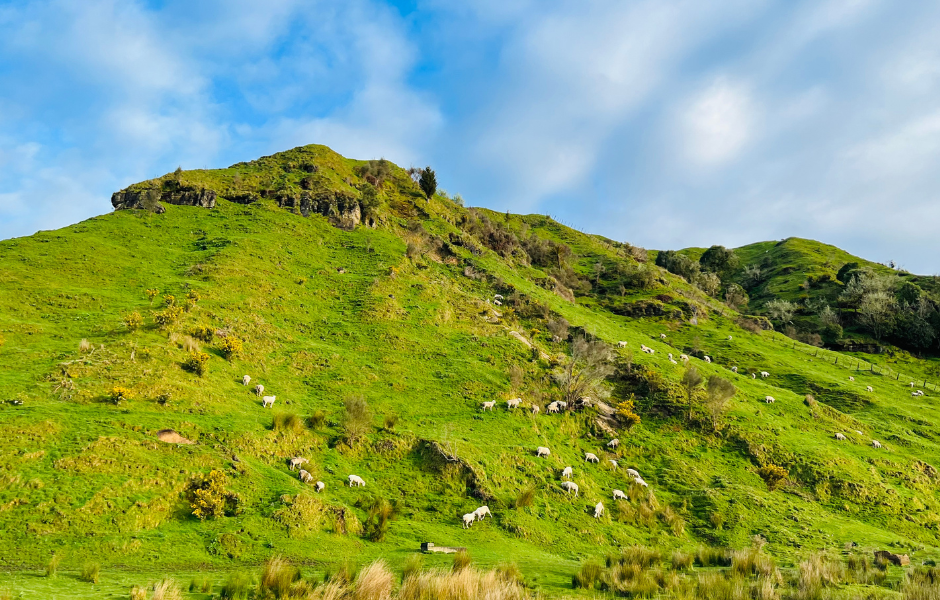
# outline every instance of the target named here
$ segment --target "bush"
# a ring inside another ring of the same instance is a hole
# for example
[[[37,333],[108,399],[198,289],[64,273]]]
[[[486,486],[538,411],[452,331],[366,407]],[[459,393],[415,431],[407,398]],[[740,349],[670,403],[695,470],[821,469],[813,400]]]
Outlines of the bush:
[[[303,422],[299,416],[291,412],[282,412],[274,415],[272,425],[272,429],[276,431],[282,431],[297,434],[301,433],[304,427]]]
[[[165,306],[168,307],[174,307],[176,304],[176,297],[170,294],[166,294],[163,298]]]
[[[671,554],[671,563],[673,570],[679,571],[691,569],[695,558],[692,554],[676,550]]]
[[[142,325],[143,319],[139,312],[135,311],[128,314],[124,316],[123,322],[127,329],[131,331],[135,331]]]
[[[382,498],[374,499],[369,507],[368,517],[364,525],[364,536],[371,541],[376,542],[380,542],[384,540],[389,528],[391,522],[397,515],[397,507],[393,504]]]
[[[306,421],[307,427],[313,430],[320,429],[324,424],[326,420],[326,415],[323,410],[318,410],[308,417]]]
[[[248,573],[236,572],[230,574],[220,591],[219,598],[222,600],[247,600],[252,583],[252,578]]]
[[[809,407],[813,407],[817,406],[818,403],[812,394],[807,394],[804,399],[804,404]]]
[[[120,404],[123,401],[128,401],[133,399],[133,392],[127,388],[119,386],[114,386],[109,392],[108,396],[111,402],[116,405]]]
[[[388,431],[392,431],[395,427],[399,419],[397,415],[393,414],[389,414],[384,417],[383,424],[384,428]]]
[[[61,559],[59,555],[53,554],[48,562],[46,567],[45,576],[51,578],[56,576],[57,572]]]
[[[210,358],[210,355],[204,352],[192,352],[189,356],[183,363],[183,369],[193,373],[197,375],[202,376],[207,372],[207,365]]]
[[[592,561],[583,564],[579,572],[574,575],[572,579],[572,586],[576,589],[594,589],[602,577],[604,570],[602,565]]]
[[[468,568],[471,564],[472,560],[469,554],[465,551],[460,551],[455,554],[453,561],[452,570],[455,572],[459,572],[464,570]]]
[[[147,289],[146,294],[149,300],[151,305],[156,297],[159,293],[159,289]]]
[[[223,471],[215,469],[206,474],[196,475],[188,483],[184,493],[192,511],[192,514],[202,520],[209,518],[215,518],[238,513],[239,499],[236,493],[226,490],[227,476]]]
[[[198,292],[194,289],[190,289],[187,293],[187,300],[193,303],[198,302],[201,298]]]
[[[163,579],[153,585],[153,593],[150,600],[183,600],[183,593],[179,585],[174,580],[166,578],[168,579]]]
[[[345,438],[347,442],[356,442],[368,433],[372,425],[372,415],[368,405],[362,396],[353,396],[345,400],[344,405],[343,427]]]
[[[189,588],[189,592],[195,592],[210,593],[212,589],[212,583],[208,576],[202,575],[191,580]]]
[[[731,554],[727,549],[702,546],[697,551],[695,561],[698,566],[705,567],[727,567],[731,565]]]
[[[226,336],[219,344],[219,349],[225,358],[229,360],[241,354],[243,349],[243,342],[233,336]]]
[[[154,313],[154,321],[160,329],[165,329],[173,325],[179,321],[184,311],[179,307],[171,306],[162,311]]]
[[[214,329],[208,326],[202,325],[197,326],[193,329],[191,334],[193,338],[199,339],[205,342],[211,342],[213,338],[214,334]]]
[[[773,491],[778,488],[780,484],[786,480],[788,476],[787,470],[782,467],[772,464],[768,464],[758,469],[758,474],[766,483],[769,491]]]
[[[522,508],[531,506],[534,502],[536,491],[536,487],[533,485],[521,491],[514,501],[515,508]]]
[[[622,401],[617,404],[617,416],[621,423],[625,426],[628,431],[641,422],[641,418],[635,411],[635,402],[631,393],[631,398]]]
[[[79,580],[95,584],[99,583],[101,566],[96,562],[88,562],[83,565],[79,575]]]

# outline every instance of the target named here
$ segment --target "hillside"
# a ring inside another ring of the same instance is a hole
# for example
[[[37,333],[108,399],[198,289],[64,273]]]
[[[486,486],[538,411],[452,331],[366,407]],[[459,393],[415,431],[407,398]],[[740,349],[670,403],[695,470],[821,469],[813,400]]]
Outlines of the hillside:
[[[789,565],[816,549],[893,550],[922,559],[938,557],[940,416],[931,396],[912,397],[908,377],[929,372],[930,364],[908,355],[895,371],[875,371],[862,359],[794,342],[742,315],[649,260],[644,250],[569,229],[541,215],[518,216],[462,207],[445,195],[426,199],[407,172],[387,162],[348,160],[321,146],[307,146],[225,169],[184,171],[132,186],[112,198],[120,210],[55,231],[0,242],[0,564],[23,597],[84,597],[90,584],[29,578],[55,555],[73,573],[89,560],[101,562],[104,584],[123,590],[156,574],[207,571],[217,578],[280,555],[318,573],[384,556],[395,570],[424,542],[466,547],[477,564],[517,563],[528,585],[549,595],[565,594],[582,561],[637,544],[690,551],[701,546],[743,548],[759,534],[779,561]],[[576,341],[586,336],[611,346],[602,383],[585,388],[591,402],[547,415],[549,403],[566,398],[562,381]],[[818,272],[790,270],[793,243],[737,249],[747,265],[772,252],[773,276],[762,283],[768,294],[790,294],[792,284]],[[223,473],[231,501],[217,518],[197,519],[184,491],[213,469]],[[687,396],[679,383],[687,368],[667,355],[688,354],[700,374],[728,379],[737,392],[724,406],[714,406],[701,385]],[[326,487],[319,495],[286,464],[293,455],[310,459],[304,468]],[[785,468],[789,477],[772,492],[758,472],[771,464]],[[494,515],[465,530],[460,517],[485,503]],[[565,466],[572,466],[581,493],[574,499],[559,486]],[[835,248],[817,253],[827,273],[846,257]],[[634,426],[615,408],[632,399],[641,422]],[[164,443],[156,433],[170,428],[194,444]],[[268,410],[251,390],[259,382],[276,401]],[[205,352],[205,374],[196,374],[187,361]],[[638,470],[650,487],[631,485],[627,467]],[[450,565],[449,556],[429,555],[426,565]],[[365,488],[346,486],[349,474],[362,476]],[[628,500],[612,501],[612,489],[627,490]],[[599,500],[609,509],[596,520],[593,510]],[[518,397],[522,408],[508,411],[505,401]],[[538,445],[552,449],[549,458],[536,458]]]

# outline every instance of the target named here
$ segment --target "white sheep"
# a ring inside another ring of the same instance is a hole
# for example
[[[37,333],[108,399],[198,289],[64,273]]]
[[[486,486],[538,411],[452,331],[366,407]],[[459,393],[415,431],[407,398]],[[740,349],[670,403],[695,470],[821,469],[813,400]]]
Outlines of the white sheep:
[[[325,490],[325,483],[321,481],[317,481],[315,484],[315,489],[316,493],[320,493],[324,488]]]
[[[674,365],[678,365],[678,362],[675,360],[671,358],[670,357],[669,362]]]
[[[733,366],[731,369],[732,372],[734,373],[738,373],[738,368],[737,366]]]
[[[733,338],[730,334],[728,337],[728,341],[732,341],[733,339]]]
[[[636,478],[640,477],[640,474],[635,469],[629,468],[625,471],[629,477]]]
[[[848,376],[850,377],[848,378],[850,382],[854,382],[855,380],[856,379],[852,376]]]
[[[668,357],[671,361],[674,358],[672,353],[668,353]]]
[[[619,348],[623,348],[627,347],[628,343],[625,341],[618,341],[618,346]]]
[[[862,436],[864,435],[862,431],[858,430],[854,430],[856,431],[854,432],[860,436]]]
[[[607,447],[613,448],[617,448],[620,444],[620,442],[618,438],[616,438],[611,440],[607,443]]]
[[[309,483],[313,481],[313,477],[308,471],[301,469],[299,472],[299,477],[301,481],[305,483]]]
[[[309,462],[308,459],[301,457],[293,457],[289,459],[289,467],[291,471],[296,467],[298,467]]]
[[[648,485],[642,477],[636,476],[638,477],[634,478],[634,483],[643,487],[648,487]]]
[[[469,513],[462,516],[463,524],[463,528],[469,528],[475,522],[476,518],[476,513]]]
[[[841,433],[836,433],[834,437],[835,437],[836,440],[843,441],[847,439],[845,435]]]
[[[771,395],[770,397],[769,395],[765,397],[765,402],[769,404],[775,402],[775,400]]]
[[[869,392],[873,392],[873,387],[871,386],[866,386],[866,390]]]
[[[575,495],[575,498],[577,498],[579,493],[579,488],[577,484],[571,481],[565,481],[561,483],[561,487],[569,494],[573,491]]]
[[[665,340],[667,336],[666,335],[665,333],[661,333],[660,335],[660,339]]]
[[[504,298],[505,297],[500,294],[496,294],[495,293],[494,298],[498,300],[503,300]]]
[[[598,518],[603,515],[604,511],[604,507],[602,503],[603,502],[598,502],[598,503],[595,507],[594,514],[594,518]]]
[[[913,381],[909,383],[911,388],[915,387],[915,383]]]
[[[704,357],[704,361],[707,363],[711,363],[712,361],[712,360],[709,356],[705,355]]]
[[[612,459],[608,459],[609,461],[612,465],[614,469],[617,469],[619,466],[618,462],[616,460]]]
[[[650,350],[651,349],[643,344],[641,344],[641,351],[644,352],[649,352]]]
[[[502,302],[499,300],[495,300],[493,301],[494,305],[498,306],[502,306]]]
[[[558,400],[560,401],[556,401],[560,409],[567,410],[569,404],[565,401]]]
[[[760,374],[762,378],[766,378],[770,376],[770,373],[766,371],[761,371]]]
[[[244,386],[250,385],[249,384],[252,378],[248,375],[244,375],[242,379],[242,382]]]
[[[538,405],[534,405],[531,407],[531,411],[533,415],[535,415],[539,414],[540,410],[540,408]]]
[[[591,453],[585,453],[585,461],[587,462],[598,463],[599,461],[598,457],[595,454]]]
[[[563,478],[567,479],[571,479],[571,478],[573,474],[573,468],[569,466],[563,469],[561,474]]]
[[[756,379],[756,374],[754,373],[751,374],[752,378],[752,379]]]
[[[361,477],[357,475],[349,475],[348,477],[349,487],[365,487],[365,482]]]
[[[259,384],[255,386],[254,391],[256,395],[260,397],[264,391],[264,386],[260,384]]]
[[[872,443],[872,447],[878,449],[882,448],[882,444],[877,440],[873,440]]]
[[[490,410],[492,412],[496,404],[496,400],[492,401],[482,402],[482,411]]]
[[[546,447],[540,447],[542,446],[538,447],[537,448],[537,457],[550,456],[550,449]]]
[[[484,505],[475,510],[474,513],[476,516],[477,520],[483,520],[488,514],[492,519],[492,515],[488,507]]]
[[[521,402],[521,398],[515,398],[507,401],[508,410],[509,409],[518,408]]]
[[[688,362],[689,360],[689,359],[688,355],[684,354],[680,354],[680,360],[682,360],[684,362]]]
[[[276,396],[264,396],[262,399],[264,409],[265,408],[273,407],[274,404],[276,399]]]
[[[547,405],[547,413],[551,414],[560,412],[559,411],[558,401],[555,401]]]
[[[618,489],[614,489],[613,492],[613,499],[615,500],[622,499],[626,499],[626,496],[623,491]]]

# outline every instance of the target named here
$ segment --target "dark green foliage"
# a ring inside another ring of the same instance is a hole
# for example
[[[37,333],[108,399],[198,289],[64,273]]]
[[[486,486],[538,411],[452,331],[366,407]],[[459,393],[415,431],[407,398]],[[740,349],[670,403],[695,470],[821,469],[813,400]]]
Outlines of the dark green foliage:
[[[367,505],[368,511],[368,516],[364,526],[364,537],[369,540],[375,542],[380,542],[384,540],[389,528],[391,522],[398,514],[398,506],[382,498],[377,498]]]
[[[699,267],[698,263],[693,262],[689,257],[676,251],[668,250],[657,253],[656,265],[666,269],[667,271],[683,277],[690,281],[699,273]]]
[[[437,189],[436,173],[428,165],[421,173],[419,181],[419,185],[422,191],[426,196],[428,200],[433,196]]]
[[[717,274],[723,280],[727,279],[737,267],[738,263],[738,259],[733,251],[719,245],[714,245],[707,249],[702,255],[699,260],[702,269]]]
[[[855,276],[855,272],[859,270],[861,266],[858,262],[847,262],[839,270],[836,276],[837,280],[843,283],[847,283],[851,278]]]

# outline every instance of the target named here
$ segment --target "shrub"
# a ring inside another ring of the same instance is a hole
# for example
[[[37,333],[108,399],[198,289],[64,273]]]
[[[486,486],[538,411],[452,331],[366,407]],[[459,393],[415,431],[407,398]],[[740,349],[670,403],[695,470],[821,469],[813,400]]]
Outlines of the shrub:
[[[159,289],[147,289],[146,291],[146,295],[147,295],[151,305],[156,297],[159,293]]]
[[[572,586],[576,589],[594,589],[595,585],[600,581],[603,574],[603,566],[593,561],[584,563],[578,573],[575,574],[572,579]]]
[[[423,559],[422,555],[416,553],[408,556],[404,563],[402,571],[402,579],[403,583],[407,579],[420,573],[423,565]]]
[[[111,402],[116,405],[120,404],[123,401],[128,401],[133,399],[133,392],[127,388],[119,386],[114,386],[109,392],[108,396]]]
[[[179,307],[171,306],[162,311],[154,313],[153,317],[155,322],[160,329],[165,329],[173,325],[179,321],[184,311]]]
[[[453,561],[452,570],[455,572],[459,572],[464,570],[468,568],[471,564],[472,560],[469,554],[465,551],[460,551],[455,554]]]
[[[272,425],[272,429],[276,431],[282,431],[297,434],[301,433],[303,430],[303,422],[299,416],[291,412],[282,412],[274,415]]]
[[[127,329],[131,331],[135,331],[142,325],[143,319],[139,312],[135,311],[128,314],[124,316],[123,322]]]
[[[95,584],[99,583],[101,566],[96,562],[88,562],[83,565],[79,576],[79,580]]]
[[[165,307],[174,307],[176,304],[176,299],[174,295],[170,294],[166,294],[163,298]]]
[[[384,560],[379,559],[366,566],[359,574],[356,580],[354,596],[355,600],[387,600],[391,597],[391,593],[394,583],[394,576],[388,568]]]
[[[221,600],[247,600],[250,589],[252,585],[252,578],[248,573],[236,572],[230,574],[221,589],[219,596]]]
[[[367,434],[370,429],[372,424],[372,415],[368,405],[362,396],[353,396],[345,400],[344,405],[343,428],[345,436],[347,442],[353,442],[357,441]]]
[[[433,196],[437,188],[436,173],[428,166],[420,173],[419,185],[428,200]]]
[[[206,474],[197,475],[190,479],[184,492],[186,498],[189,503],[193,515],[202,520],[209,518],[216,518],[229,514],[234,514],[238,513],[239,500],[238,495],[226,489],[227,479],[226,475],[222,470],[215,469]]]
[[[207,372],[207,365],[210,358],[210,355],[204,352],[192,352],[189,356],[183,363],[183,369],[193,373],[197,375],[202,376]]]
[[[276,599],[288,598],[292,584],[301,578],[299,569],[277,555],[268,560],[263,571],[259,587],[262,597],[270,592]]]
[[[515,508],[522,508],[531,506],[534,501],[536,493],[536,487],[533,485],[521,491],[514,501]]]
[[[191,580],[189,588],[189,592],[198,592],[207,593],[211,592],[212,586],[212,582],[207,575],[202,575]]]
[[[522,573],[517,564],[513,562],[508,563],[503,563],[496,566],[495,571],[502,580],[508,583],[512,583],[522,585],[524,580]]]
[[[368,517],[364,525],[364,536],[371,541],[379,542],[384,540],[390,525],[390,521],[396,517],[398,511],[395,505],[382,498],[374,499],[369,507]]]
[[[46,567],[45,576],[51,578],[56,576],[59,564],[60,564],[61,558],[59,555],[53,554],[48,562]]]
[[[691,569],[695,558],[692,554],[676,550],[671,554],[671,564],[673,569],[677,571],[687,570]]]
[[[214,329],[208,326],[201,325],[195,327],[192,331],[191,335],[195,338],[201,340],[205,342],[211,342],[213,338],[214,334]]]
[[[310,429],[315,430],[320,429],[324,424],[326,420],[326,415],[323,410],[318,410],[308,417],[306,421],[307,425]]]
[[[769,491],[773,491],[778,488],[780,484],[786,480],[788,476],[787,470],[782,467],[772,464],[767,464],[759,469],[758,472],[759,476],[765,481]]]
[[[727,549],[703,546],[700,546],[696,553],[695,561],[698,566],[705,567],[726,567],[731,565],[731,554]]]
[[[662,554],[658,549],[650,548],[643,546],[635,545],[630,547],[624,548],[619,556],[612,556],[608,557],[607,562],[608,567],[612,567],[616,564],[625,565],[635,565],[643,569],[647,569],[660,563],[662,559]]]
[[[631,397],[622,401],[617,404],[617,416],[621,423],[625,426],[628,431],[641,422],[641,418],[635,411],[635,403],[633,395],[631,393]]]
[[[818,403],[812,394],[807,394],[804,399],[804,404],[809,407],[813,407],[817,406]]]
[[[393,414],[389,414],[384,417],[383,424],[384,428],[388,431],[392,431],[395,427],[399,419],[397,415]]]
[[[226,359],[230,360],[242,353],[243,348],[243,344],[241,340],[232,336],[227,336],[219,343],[219,349]]]
[[[193,303],[198,302],[201,298],[198,292],[194,289],[190,289],[187,293],[187,300]]]

